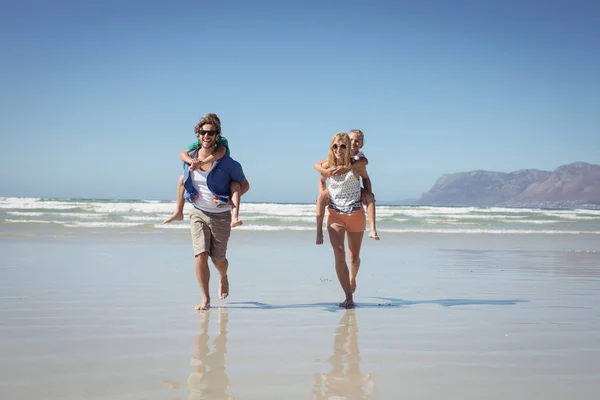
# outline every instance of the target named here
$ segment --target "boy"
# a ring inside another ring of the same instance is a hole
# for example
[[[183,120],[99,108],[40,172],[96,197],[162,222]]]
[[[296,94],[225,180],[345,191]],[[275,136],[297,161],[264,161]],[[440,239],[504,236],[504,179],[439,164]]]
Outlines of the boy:
[[[362,202],[367,205],[367,216],[369,221],[370,229],[369,237],[378,240],[380,239],[377,233],[376,226],[375,198],[371,190],[372,189],[370,180],[363,180]],[[316,245],[323,244],[323,225],[325,209],[329,201],[329,194],[324,182],[320,178],[319,183],[319,195],[317,199],[317,208],[316,212],[317,228],[317,232]],[[364,146],[364,133],[360,130],[351,130],[349,134],[351,146],[352,166],[366,166],[369,162],[364,154],[360,149]],[[321,174],[328,177],[341,174],[347,171],[340,168],[327,167],[327,160],[323,160],[315,164],[314,168]]]
[[[220,160],[226,155],[230,155],[227,138],[221,136],[217,141],[215,145],[215,151],[205,159],[201,160],[197,158],[194,159],[189,156],[189,152],[198,150],[201,146],[199,133],[202,127],[196,125],[195,130],[198,140],[180,153],[179,157],[185,163],[190,165],[189,170],[192,171],[205,164]],[[236,227],[242,225],[243,221],[239,220],[240,192],[240,183],[232,181],[230,186],[231,196],[232,212],[231,227]],[[183,220],[183,212],[185,201],[184,196],[183,175],[181,175],[178,181],[176,211],[162,223],[166,224],[178,220]],[[230,201],[227,196],[217,196],[217,207],[225,207]],[[217,114],[209,114],[206,116],[212,116],[218,120]]]

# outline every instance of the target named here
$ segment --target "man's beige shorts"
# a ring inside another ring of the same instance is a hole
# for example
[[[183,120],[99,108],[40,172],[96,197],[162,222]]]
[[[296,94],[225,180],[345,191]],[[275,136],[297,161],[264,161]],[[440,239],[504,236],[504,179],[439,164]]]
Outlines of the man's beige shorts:
[[[211,258],[220,259],[226,259],[227,246],[231,231],[231,212],[213,213],[200,210],[192,206],[190,213],[190,224],[194,254],[196,256],[206,251]]]

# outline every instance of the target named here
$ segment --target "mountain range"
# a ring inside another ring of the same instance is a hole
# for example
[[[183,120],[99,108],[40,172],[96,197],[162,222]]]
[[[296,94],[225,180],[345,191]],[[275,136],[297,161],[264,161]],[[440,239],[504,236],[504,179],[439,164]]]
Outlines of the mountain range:
[[[526,169],[508,173],[481,170],[448,174],[439,178],[428,192],[423,193],[415,204],[422,205],[443,206],[516,207],[549,208],[600,208],[600,165],[583,162],[577,162],[561,166],[552,171],[546,171],[534,169]]]

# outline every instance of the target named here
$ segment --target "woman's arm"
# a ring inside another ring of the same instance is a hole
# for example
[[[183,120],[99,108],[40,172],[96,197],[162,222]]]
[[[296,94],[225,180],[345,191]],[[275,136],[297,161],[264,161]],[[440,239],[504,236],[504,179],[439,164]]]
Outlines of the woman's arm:
[[[325,190],[327,189],[326,182],[327,177],[325,175],[321,174],[319,179],[318,186],[319,193],[321,193]]]

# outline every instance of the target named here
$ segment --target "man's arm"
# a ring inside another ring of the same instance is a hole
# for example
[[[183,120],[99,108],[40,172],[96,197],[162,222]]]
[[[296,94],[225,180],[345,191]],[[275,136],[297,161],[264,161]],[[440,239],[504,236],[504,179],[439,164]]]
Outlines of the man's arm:
[[[240,183],[240,196],[244,195],[245,193],[249,191],[250,187],[249,183],[247,179],[244,180],[244,181]]]

